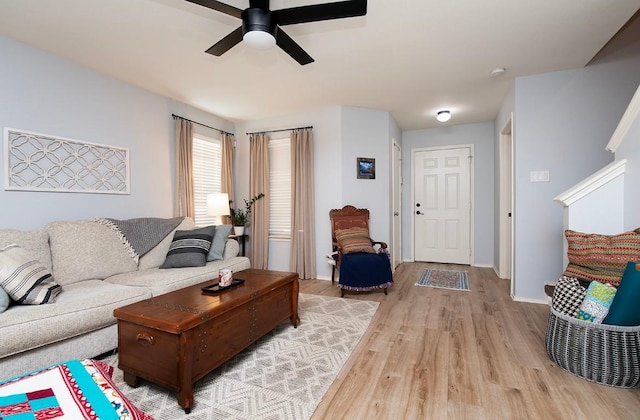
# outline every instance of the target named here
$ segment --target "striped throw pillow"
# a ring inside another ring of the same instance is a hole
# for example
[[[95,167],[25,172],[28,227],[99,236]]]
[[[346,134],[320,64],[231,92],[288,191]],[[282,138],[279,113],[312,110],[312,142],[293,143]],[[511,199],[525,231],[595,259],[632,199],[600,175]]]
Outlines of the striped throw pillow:
[[[188,231],[176,231],[168,253],[164,262],[160,267],[162,269],[205,266],[207,262],[206,259],[210,249],[213,240],[215,229],[214,225]]]
[[[49,270],[31,256],[27,251],[15,244],[12,244],[0,250],[0,285],[14,301],[20,304],[25,304],[34,305],[54,302],[56,297],[62,290],[60,286],[54,280]]]
[[[376,253],[376,252],[371,243],[369,235],[368,229],[360,227],[352,227],[352,228],[336,230],[335,235],[339,247],[344,254],[365,252],[366,253]]]
[[[615,235],[590,234],[569,230],[565,230],[568,246],[567,254],[569,263],[563,275],[589,281],[593,280],[617,286],[629,261],[640,262],[640,228],[635,230]]]

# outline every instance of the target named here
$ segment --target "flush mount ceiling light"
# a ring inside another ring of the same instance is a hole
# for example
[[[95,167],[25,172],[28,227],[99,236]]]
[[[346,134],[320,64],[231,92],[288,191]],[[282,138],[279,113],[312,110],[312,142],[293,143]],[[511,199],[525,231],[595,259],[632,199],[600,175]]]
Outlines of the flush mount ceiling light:
[[[448,121],[451,117],[451,112],[448,110],[443,110],[438,112],[437,111],[436,119],[440,122],[444,122]]]
[[[497,77],[501,76],[505,73],[506,69],[504,68],[497,68],[491,71],[491,77]]]

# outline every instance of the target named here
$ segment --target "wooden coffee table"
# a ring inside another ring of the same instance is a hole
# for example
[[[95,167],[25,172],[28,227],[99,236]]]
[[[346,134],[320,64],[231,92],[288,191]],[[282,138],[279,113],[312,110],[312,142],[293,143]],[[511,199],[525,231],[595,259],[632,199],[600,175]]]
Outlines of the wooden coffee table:
[[[193,384],[228,360],[287,319],[297,328],[300,321],[297,311],[299,286],[297,274],[264,270],[248,269],[233,274],[234,279],[243,279],[244,283],[215,295],[203,293],[202,288],[217,283],[217,279],[175,291],[113,310],[118,322],[118,338],[119,368],[123,370],[125,381],[132,386],[137,386],[142,378],[177,392],[178,403],[188,414],[193,404]]]

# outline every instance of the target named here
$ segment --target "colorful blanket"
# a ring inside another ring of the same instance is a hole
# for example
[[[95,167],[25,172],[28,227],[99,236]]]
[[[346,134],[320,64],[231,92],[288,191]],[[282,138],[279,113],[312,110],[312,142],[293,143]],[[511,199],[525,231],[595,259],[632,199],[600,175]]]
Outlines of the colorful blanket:
[[[154,420],[136,407],[117,389],[111,378],[114,368],[103,362],[88,359],[86,360],[72,360],[0,383],[0,420],[47,419],[99,420],[115,419],[138,420]]]

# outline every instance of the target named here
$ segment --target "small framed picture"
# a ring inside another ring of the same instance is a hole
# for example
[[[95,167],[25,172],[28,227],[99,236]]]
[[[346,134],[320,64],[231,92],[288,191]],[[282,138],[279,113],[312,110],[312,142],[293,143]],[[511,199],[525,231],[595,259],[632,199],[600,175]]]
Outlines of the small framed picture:
[[[375,179],[375,158],[357,158],[357,179]]]

